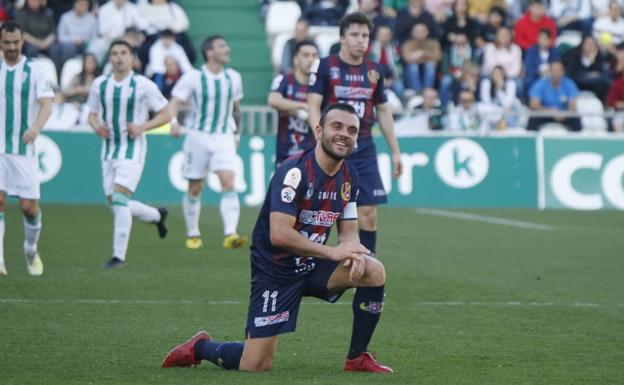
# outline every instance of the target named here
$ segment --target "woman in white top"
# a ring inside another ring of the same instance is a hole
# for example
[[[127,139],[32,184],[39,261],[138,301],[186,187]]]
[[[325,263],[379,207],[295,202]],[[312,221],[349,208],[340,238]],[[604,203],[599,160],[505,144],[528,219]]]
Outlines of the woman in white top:
[[[495,42],[486,44],[484,48],[482,68],[482,76],[490,76],[495,66],[501,66],[506,69],[507,75],[511,78],[519,78],[522,67],[522,52],[519,46],[512,42],[512,37],[511,30],[506,27],[502,27],[497,31]]]
[[[500,108],[503,113],[502,121],[499,123],[499,127],[513,127],[518,126],[518,114],[520,106],[520,102],[517,98],[516,93],[517,88],[514,80],[507,78],[504,68],[501,66],[496,66],[493,70],[490,77],[482,79],[480,87],[480,99],[482,103]]]
[[[148,23],[147,34],[153,34],[168,29],[176,33],[186,32],[189,27],[189,20],[184,10],[179,5],[168,0],[141,0],[139,3],[139,11]]]

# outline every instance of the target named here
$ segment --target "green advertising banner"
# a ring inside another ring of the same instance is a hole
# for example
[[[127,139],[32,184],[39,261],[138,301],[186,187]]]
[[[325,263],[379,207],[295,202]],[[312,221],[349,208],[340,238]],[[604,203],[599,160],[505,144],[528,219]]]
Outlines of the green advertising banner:
[[[405,173],[399,180],[392,178],[390,154],[382,137],[375,140],[378,150],[378,162],[390,204],[394,206],[473,207],[537,207],[537,173],[534,137],[415,137],[400,139]],[[39,137],[37,145],[42,176],[42,201],[47,202],[74,203],[89,203],[104,202],[101,180],[101,167],[100,160],[101,140],[93,134],[49,132]],[[148,153],[143,176],[136,193],[138,199],[156,203],[179,203],[187,183],[182,176],[183,155],[181,148],[183,139],[175,139],[165,135],[150,135]],[[265,192],[273,172],[275,140],[270,136],[242,137],[239,152],[239,170],[235,186],[241,197],[241,203],[247,206],[259,206],[263,201]],[[219,197],[219,185],[215,174],[207,177],[207,188],[202,198],[205,202],[217,204]]]
[[[599,138],[573,137],[542,137],[537,139],[541,141],[543,157],[543,174],[541,182],[539,208],[566,208],[582,210],[615,209],[624,209],[624,188],[623,184],[624,168],[624,138],[620,137]]]

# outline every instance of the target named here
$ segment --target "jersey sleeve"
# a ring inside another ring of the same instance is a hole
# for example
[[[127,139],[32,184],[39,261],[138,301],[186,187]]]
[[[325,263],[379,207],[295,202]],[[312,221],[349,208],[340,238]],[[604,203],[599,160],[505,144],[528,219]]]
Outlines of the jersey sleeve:
[[[236,102],[242,100],[244,96],[242,79],[241,75],[237,72],[232,70],[231,73],[234,85],[234,91],[233,100]]]
[[[94,113],[98,113],[100,111],[99,92],[99,88],[100,82],[96,80],[91,85],[87,101],[86,103],[89,110]]]
[[[193,90],[194,83],[193,81],[195,77],[194,75],[194,71],[189,71],[183,75],[175,85],[172,90],[171,95],[182,101],[187,101],[191,94]]]
[[[385,103],[388,101],[387,92],[385,85],[385,80],[381,66],[377,62],[375,66],[379,78],[377,82],[377,86],[373,96],[374,100],[374,104],[377,105]]]
[[[281,94],[282,96],[286,97],[287,93],[287,77],[282,74],[278,74],[273,80],[271,88],[271,92],[277,92]]]
[[[318,59],[312,66],[310,71],[308,89],[308,93],[316,93],[325,96],[326,91],[329,83],[329,77],[327,64],[327,60],[323,59],[323,60]]]
[[[36,73],[35,80],[35,95],[36,99],[45,98],[45,97],[54,98],[54,93],[53,84],[52,80],[46,71],[40,70],[37,68],[35,68]]]
[[[150,80],[145,79],[144,85],[145,89],[145,100],[149,109],[150,110],[156,112],[160,111],[167,106],[168,102],[161,92],[156,84]]]
[[[358,220],[357,209],[357,202],[359,194],[359,178],[356,170],[353,167],[350,171],[352,176],[349,190],[348,192],[344,186],[345,191],[341,191],[341,196],[347,193],[351,196],[344,208],[340,220]]]
[[[271,186],[270,190],[271,194],[270,201],[271,199],[270,212],[280,212],[295,217],[297,214],[299,198],[303,192],[302,171],[299,167],[295,166],[284,165],[277,170],[271,182]]]

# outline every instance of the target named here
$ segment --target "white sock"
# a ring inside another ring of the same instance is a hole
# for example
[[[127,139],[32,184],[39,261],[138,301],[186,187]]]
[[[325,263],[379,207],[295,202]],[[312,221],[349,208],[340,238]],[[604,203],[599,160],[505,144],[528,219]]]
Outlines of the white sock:
[[[4,213],[0,211],[0,264],[4,264],[4,236],[5,228],[4,217]]]
[[[157,209],[153,207],[136,200],[131,200],[127,203],[133,217],[146,222],[158,222],[161,218],[160,213]]]
[[[24,251],[27,256],[33,256],[37,251],[37,244],[41,231],[42,226],[41,215],[41,210],[33,217],[23,216],[24,235],[25,233]]]
[[[240,205],[238,195],[235,191],[226,191],[221,194],[220,207],[220,211],[224,228],[224,234],[228,235],[236,233],[240,214]]]
[[[132,215],[129,207],[128,206],[129,197],[121,193],[115,192],[113,195],[112,204],[112,208],[114,215],[113,253],[113,256],[125,261],[127,249],[129,241],[132,223]]]
[[[188,193],[183,196],[182,203],[183,212],[187,230],[187,237],[200,237],[199,223],[201,208],[201,201],[199,197],[192,197]]]

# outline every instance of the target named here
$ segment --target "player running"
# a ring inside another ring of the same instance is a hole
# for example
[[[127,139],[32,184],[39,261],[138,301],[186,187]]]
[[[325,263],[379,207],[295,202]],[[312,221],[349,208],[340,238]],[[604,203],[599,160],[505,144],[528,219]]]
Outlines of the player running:
[[[113,256],[103,267],[108,268],[124,267],[126,263],[126,255],[132,224],[132,217],[155,224],[161,239],[167,235],[166,218],[168,211],[164,208],[154,208],[131,198],[135,191],[142,175],[147,149],[146,131],[160,126],[170,121],[171,117],[166,100],[156,85],[149,79],[132,71],[133,52],[131,46],[125,41],[119,40],[112,43],[109,49],[109,60],[113,69],[111,75],[101,75],[93,81],[87,103],[90,110],[88,120],[95,133],[103,138],[102,155],[103,188],[114,215]],[[149,111],[157,112],[151,120],[148,116]]]
[[[402,166],[399,147],[394,131],[392,115],[387,99],[381,67],[379,64],[369,61],[366,56],[372,24],[364,14],[357,12],[348,15],[341,21],[339,29],[341,49],[339,54],[329,56],[320,60],[317,65],[313,66],[308,89],[309,121],[312,126],[318,124],[321,109],[330,104],[338,102],[346,102],[354,106],[360,120],[360,131],[355,152],[348,160],[356,167],[360,180],[360,193],[358,201],[359,233],[362,244],[376,254],[377,205],[387,202],[386,194],[381,179],[377,163],[377,155],[371,131],[375,118],[375,112],[382,131],[391,150],[394,176],[399,177],[402,171]]]
[[[38,161],[35,154],[34,141],[50,115],[54,95],[51,81],[43,71],[21,53],[24,40],[22,27],[17,22],[7,21],[0,28],[0,47],[4,56],[0,61],[0,276],[7,275],[4,258],[4,249],[3,244],[5,227],[4,214],[7,194],[19,197],[19,205],[24,216],[23,223],[25,236],[24,249],[28,271],[31,275],[40,276],[43,272],[43,264],[36,248],[42,226],[39,202],[40,188],[38,173]]]
[[[199,332],[188,341],[171,350],[162,363],[162,367],[186,367],[198,364],[205,359],[227,369],[238,369],[246,371],[265,371],[271,369],[280,334],[295,331],[300,303],[303,296],[312,296],[331,302],[336,302],[347,288],[357,287],[353,308],[354,320],[350,347],[344,363],[344,370],[389,373],[393,370],[377,362],[367,350],[382,311],[384,295],[385,271],[381,262],[368,256],[369,251],[359,241],[357,229],[357,212],[358,178],[354,167],[343,160],[352,153],[358,135],[359,119],[353,107],[345,103],[337,103],[326,108],[315,131],[318,141],[315,147],[287,160],[276,170],[254,229],[251,250],[252,277],[245,343],[237,342],[220,343],[215,341],[205,332]],[[325,244],[335,222],[338,230],[338,245],[331,247]]]
[[[286,74],[280,74],[274,79],[271,91],[268,98],[268,105],[279,112],[279,120],[276,144],[276,168],[290,156],[298,154],[316,144],[313,131],[308,124],[307,88],[311,66],[318,59],[318,50],[313,41],[305,40],[295,45],[293,60],[293,71]]]
[[[193,117],[190,128],[187,132],[183,147],[185,158],[183,173],[189,183],[187,193],[183,198],[182,205],[187,231],[186,248],[197,249],[203,247],[199,225],[201,206],[201,195],[208,172],[215,172],[219,179],[221,190],[220,212],[224,228],[223,248],[230,249],[240,247],[246,244],[247,238],[238,234],[237,230],[240,213],[240,202],[234,186],[237,156],[236,149],[240,131],[240,102],[243,97],[243,88],[241,76],[237,71],[224,67],[230,62],[230,48],[222,36],[214,35],[204,41],[202,47],[205,63],[200,70],[187,71],[174,86],[170,106],[173,116],[177,116],[180,103],[191,99]],[[181,127],[175,119],[172,123],[172,135],[177,138],[181,132]]]

